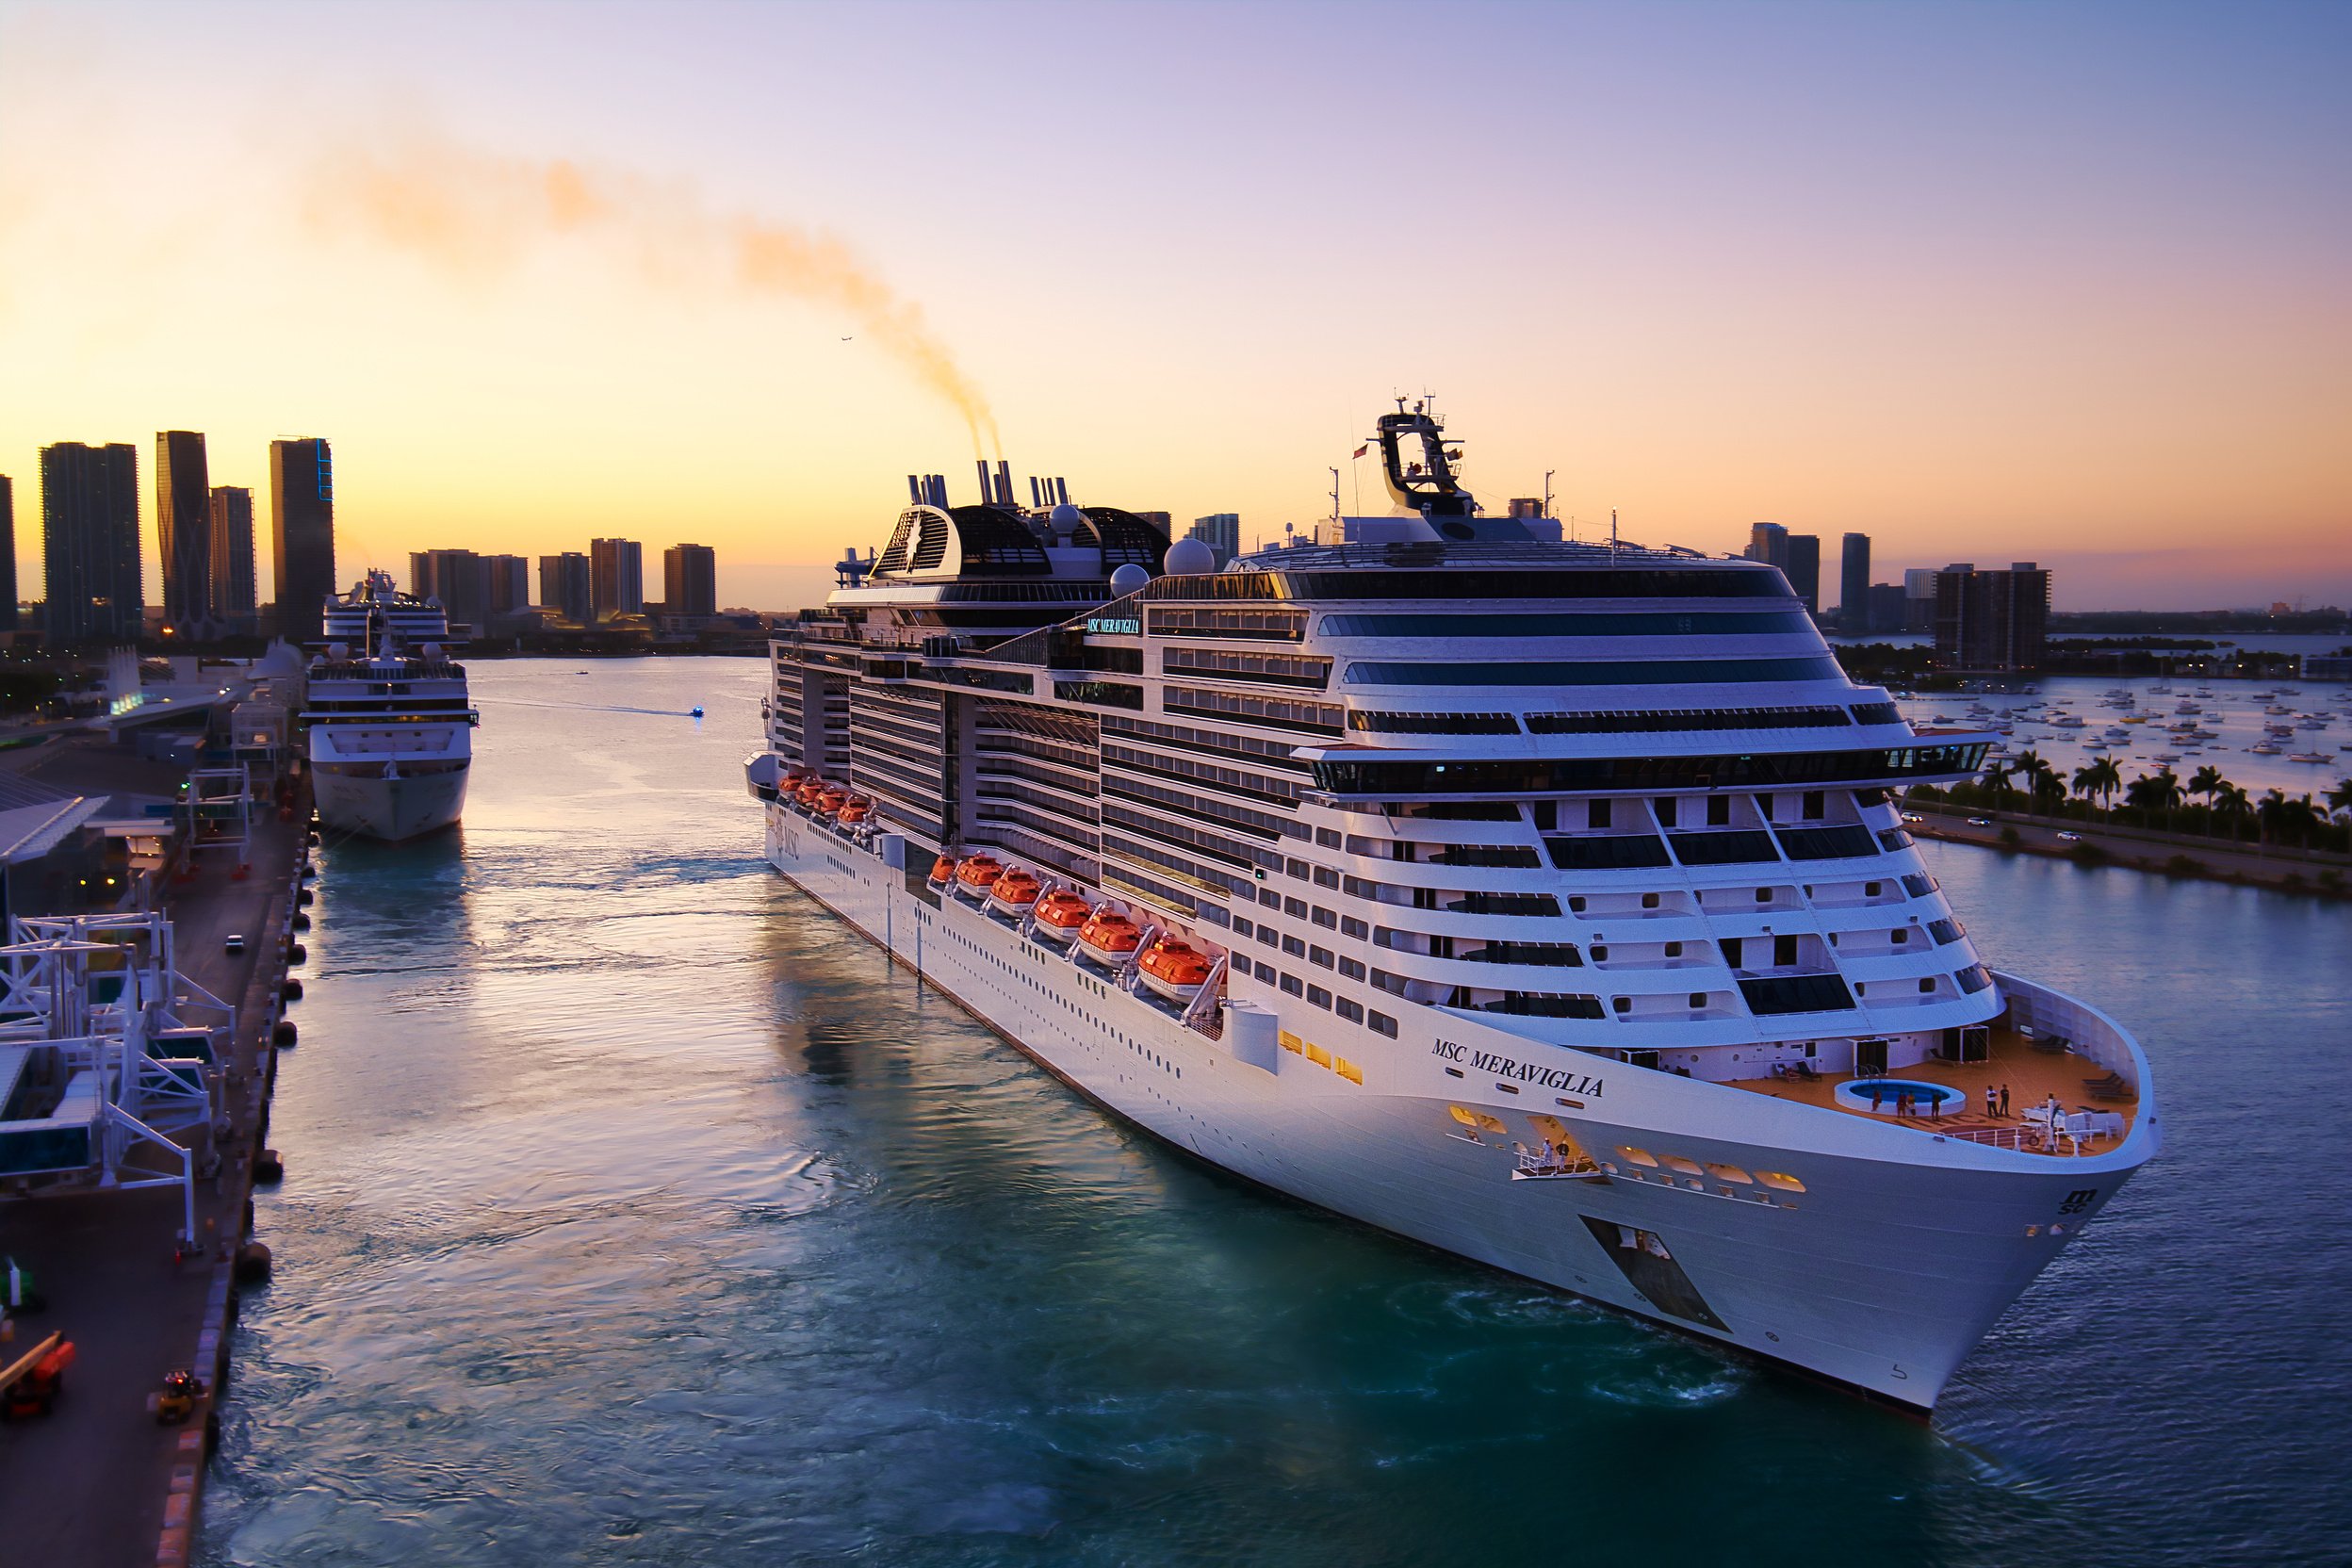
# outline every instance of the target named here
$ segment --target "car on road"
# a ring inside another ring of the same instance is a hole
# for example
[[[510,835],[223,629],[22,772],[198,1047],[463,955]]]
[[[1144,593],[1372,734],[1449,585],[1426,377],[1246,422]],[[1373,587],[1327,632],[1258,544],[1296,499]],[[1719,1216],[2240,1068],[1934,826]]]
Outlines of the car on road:
[[[1980,827],[1988,827],[1993,825],[1991,819],[1983,817],[1972,817],[1968,819],[1968,825]]]
[[[226,937],[224,944],[225,952],[231,956],[240,955],[246,951],[247,937],[240,933],[232,933]]]
[[[1921,824],[1924,820],[1923,815],[1917,813],[1903,813],[1902,820],[1906,824]]]
[[[2056,836],[2058,841],[2064,842],[2082,842],[2082,835],[2072,831],[2060,831]]]

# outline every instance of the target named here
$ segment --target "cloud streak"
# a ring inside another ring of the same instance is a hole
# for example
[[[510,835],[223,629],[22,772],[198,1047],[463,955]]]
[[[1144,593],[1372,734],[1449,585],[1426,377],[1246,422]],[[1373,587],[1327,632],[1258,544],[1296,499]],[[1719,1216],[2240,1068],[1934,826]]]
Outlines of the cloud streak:
[[[654,286],[685,293],[720,286],[750,298],[797,301],[838,311],[925,388],[956,409],[971,432],[976,454],[1002,450],[988,401],[925,320],[920,305],[905,298],[839,237],[750,214],[715,211],[684,182],[659,182],[628,171],[562,158],[539,160],[503,156],[429,137],[410,137],[392,146],[342,148],[321,155],[309,170],[302,197],[303,217],[314,228],[415,253],[463,277],[481,278],[502,273],[536,246],[554,243],[600,246],[633,263]]]

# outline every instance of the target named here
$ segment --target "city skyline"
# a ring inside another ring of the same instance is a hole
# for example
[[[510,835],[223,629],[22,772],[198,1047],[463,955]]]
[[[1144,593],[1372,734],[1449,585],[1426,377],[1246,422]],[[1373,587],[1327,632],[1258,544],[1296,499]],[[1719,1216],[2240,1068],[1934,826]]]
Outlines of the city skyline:
[[[1582,531],[1712,548],[1761,515],[1822,540],[1870,532],[1881,577],[1957,558],[2034,558],[2055,570],[2062,608],[2187,608],[2352,599],[2352,461],[2345,207],[2352,112],[2331,84],[2352,21],[2324,9],[1469,9],[1416,61],[1402,10],[1254,9],[1213,41],[1165,8],[892,12],[608,9],[573,38],[527,9],[333,11],[288,30],[269,11],[130,7],[90,14],[0,7],[0,355],[25,370],[0,388],[0,471],[27,486],[40,447],[206,432],[213,483],[261,488],[270,439],[289,428],[328,432],[339,449],[338,577],[449,543],[538,557],[592,536],[675,531],[718,549],[721,601],[780,610],[822,596],[841,549],[883,541],[910,471],[958,472],[975,442],[1022,473],[1069,474],[1075,498],[1190,517],[1238,512],[1246,545],[1327,513],[1331,465],[1357,510],[1349,455],[1390,394],[1435,389],[1489,508],[1554,486]],[[1374,171],[1353,83],[1470,61],[1506,113],[1385,149]],[[1043,60],[1077,78],[1126,61],[1134,113],[1085,140],[992,108],[994,88]],[[1442,191],[1462,237],[1396,271],[1380,192],[1390,184]],[[837,137],[887,83],[919,89],[906,137],[887,147]],[[188,123],[155,88],[193,69],[236,107]],[[611,51],[678,62],[610,94]],[[333,89],[302,85],[320,57],[358,62]],[[160,584],[152,494],[140,497],[141,549]],[[34,530],[19,527],[20,581],[41,580]]]

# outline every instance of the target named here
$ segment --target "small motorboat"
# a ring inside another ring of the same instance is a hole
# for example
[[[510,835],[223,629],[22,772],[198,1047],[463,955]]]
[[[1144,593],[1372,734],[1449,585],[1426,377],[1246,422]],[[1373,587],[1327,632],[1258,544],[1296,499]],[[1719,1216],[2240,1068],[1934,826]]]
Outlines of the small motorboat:
[[[1172,1002],[1187,1004],[1197,996],[1212,972],[1213,960],[1177,937],[1164,936],[1154,940],[1137,961],[1137,972],[1147,988]]]
[[[1135,922],[1124,914],[1114,910],[1098,910],[1080,927],[1076,939],[1077,950],[1105,967],[1115,969],[1124,965],[1133,957],[1141,943],[1142,934]]]
[[[1068,890],[1060,890],[1044,895],[1036,902],[1033,934],[1056,945],[1067,945],[1088,921],[1093,908],[1082,895]]]
[[[2308,764],[2325,764],[2332,760],[2326,754],[2315,751],[2291,755],[2288,759],[2291,762]]]
[[[1026,913],[1038,898],[1041,885],[1037,877],[1024,869],[1015,868],[1004,872],[991,885],[988,903],[993,911],[1019,917]]]
[[[986,897],[1004,870],[994,857],[979,853],[967,858],[956,867],[955,890],[960,895],[978,901]]]

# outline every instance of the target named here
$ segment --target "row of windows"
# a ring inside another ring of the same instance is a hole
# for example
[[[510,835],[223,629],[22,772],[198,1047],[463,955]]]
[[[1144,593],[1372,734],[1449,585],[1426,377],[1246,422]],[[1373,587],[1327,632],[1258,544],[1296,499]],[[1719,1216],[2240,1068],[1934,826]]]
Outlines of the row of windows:
[[[1279,863],[1279,858],[1248,844],[1184,824],[1146,815],[1118,803],[1106,802],[1102,809],[1102,822],[1107,825],[1119,825],[1236,865],[1247,871],[1270,861]]]
[[[1103,785],[1104,792],[1237,828],[1275,841],[1286,835],[1304,839],[1309,831],[1292,818],[1276,815],[1211,796],[1203,796],[1137,779],[1122,774],[1105,773]]]
[[[1319,624],[1319,634],[1337,637],[1527,638],[1623,636],[1679,636],[1802,633],[1813,630],[1812,619],[1800,610],[1739,612],[1550,612],[1461,614],[1365,613],[1324,615]]]
[[[1093,825],[1099,821],[1095,809],[1017,782],[983,776],[976,787],[979,799],[990,802],[1015,800],[1070,822]]]
[[[1310,1004],[1334,1012],[1350,1021],[1360,1023],[1387,1037],[1396,1038],[1398,1031],[1396,1019],[1376,1009],[1366,1009],[1364,1004],[1263,962],[1256,962],[1252,970],[1258,981],[1275,986],[1286,995],[1304,998]],[[1237,957],[1233,961],[1236,970],[1251,969]],[[1351,1072],[1347,1075],[1361,1083],[1361,1077]],[[1294,1037],[1285,1036],[1285,1045]]]
[[[1035,812],[1023,806],[1007,800],[992,799],[982,804],[978,813],[981,823],[1008,822],[1069,845],[1093,854],[1098,846],[1095,835],[1071,824],[1059,815]]]
[[[1312,764],[1318,788],[1336,793],[1405,798],[1471,792],[1550,793],[1598,791],[1651,792],[1730,788],[1776,788],[1973,775],[1981,763],[1985,744],[1968,743],[1824,752],[1697,757],[1462,760],[1442,763],[1326,760]]]
[[[1210,577],[1157,578],[1140,592],[1144,600],[1426,600],[1448,604],[1477,599],[1517,600],[1629,598],[1788,598],[1785,579],[1770,566],[1737,563],[1694,561],[1682,565],[1640,567],[1490,568],[1360,571],[1289,570],[1222,572]]]
[[[1215,906],[1199,905],[1188,893],[1127,868],[1113,863],[1104,866],[1102,881],[1106,888],[1136,895],[1185,915],[1222,914]]]
[[[1158,846],[1106,833],[1102,840],[1102,852],[1152,866],[1193,887],[1218,895],[1235,893],[1247,898],[1253,885],[1250,879],[1234,875],[1217,867],[1200,864]]]
[[[1062,701],[1091,704],[1099,706],[1140,710],[1143,706],[1143,693],[1140,687],[1113,682],[1094,681],[1057,681],[1054,686],[1056,698]]]
[[[1515,734],[1519,732],[1518,720],[1511,713],[1470,712],[1450,713],[1393,711],[1356,709],[1348,711],[1348,727],[1357,732],[1384,733],[1476,734]]]
[[[994,755],[1021,755],[1057,764],[1087,776],[1090,781],[1098,767],[1098,757],[1094,752],[1057,741],[1047,741],[1003,731],[981,730],[974,735],[977,753],[984,758]]]
[[[1431,662],[1362,662],[1348,664],[1344,680],[1350,685],[1393,686],[1553,686],[1729,683],[1843,679],[1842,671],[1833,656],[1786,658],[1648,661],[1548,661]]]
[[[1305,623],[1304,612],[1180,607],[1151,610],[1149,620],[1152,633],[1298,642],[1303,638]]]
[[[1615,733],[1840,727],[1850,724],[1848,710],[1834,706],[1798,706],[1735,709],[1544,712],[1526,715],[1527,730],[1537,734]]]
[[[1167,711],[1226,719],[1233,722],[1331,735],[1340,735],[1344,710],[1334,705],[1170,685],[1163,690],[1163,707]]]
[[[1302,772],[1306,765],[1294,758],[1292,744],[1258,736],[1196,729],[1191,727],[1106,713],[1100,720],[1102,734],[1119,734],[1144,741]]]
[[[1107,716],[1099,721],[1095,715],[1048,708],[1034,704],[985,699],[978,703],[974,720],[981,728],[1001,728],[1090,749],[1097,744],[1101,727],[1125,722]]]
[[[1297,807],[1296,786],[1290,781],[1179,756],[1167,756],[1106,742],[1100,754],[1104,761],[1154,774],[1215,784],[1288,808]]]
[[[1072,794],[1092,798],[1100,792],[1095,773],[1068,764],[1061,768],[1052,767],[990,749],[979,753],[978,765],[980,777],[998,776],[1017,777]]]
[[[1162,673],[1171,676],[1209,677],[1299,687],[1320,691],[1328,687],[1332,661],[1327,658],[1178,646],[1163,650]]]

